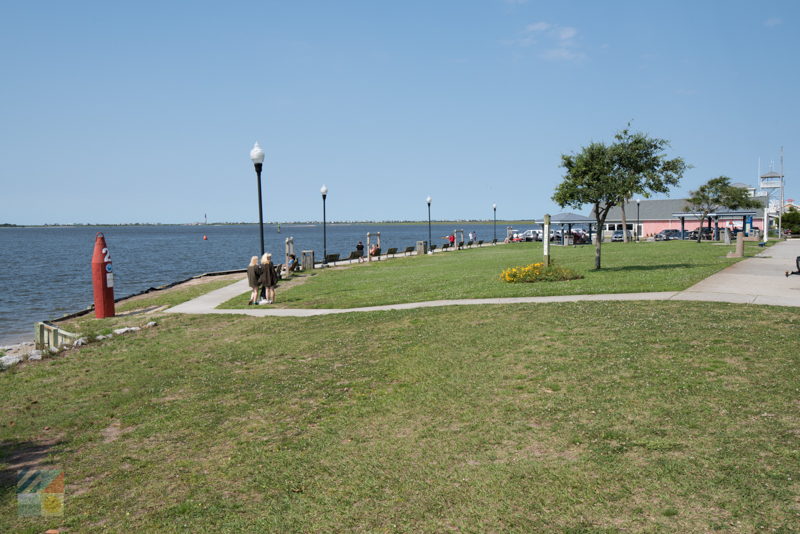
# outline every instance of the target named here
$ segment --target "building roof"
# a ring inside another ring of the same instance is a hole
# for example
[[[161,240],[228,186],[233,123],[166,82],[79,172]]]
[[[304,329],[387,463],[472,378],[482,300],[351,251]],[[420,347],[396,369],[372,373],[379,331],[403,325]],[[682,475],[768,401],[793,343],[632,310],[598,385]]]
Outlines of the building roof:
[[[691,212],[685,211],[689,205],[687,199],[640,199],[638,220],[642,222],[656,220],[667,220],[684,215],[693,216]],[[637,221],[637,202],[633,200],[626,203],[625,208],[627,222]],[[606,219],[607,222],[621,221],[621,206],[615,206],[610,211]],[[738,210],[721,209],[718,214],[733,215],[748,215],[757,211],[752,209]],[[762,206],[766,206],[767,196],[753,197],[760,201]],[[589,214],[594,221],[594,210]]]
[[[655,220],[663,220],[672,218],[672,214],[678,212],[683,211],[688,204],[686,199],[641,199],[638,210],[640,221]],[[626,217],[629,222],[637,219],[637,202],[633,200],[626,203],[625,208]],[[610,211],[607,217],[607,221],[621,221],[622,215],[620,206],[615,206]],[[594,219],[594,211],[589,215]]]

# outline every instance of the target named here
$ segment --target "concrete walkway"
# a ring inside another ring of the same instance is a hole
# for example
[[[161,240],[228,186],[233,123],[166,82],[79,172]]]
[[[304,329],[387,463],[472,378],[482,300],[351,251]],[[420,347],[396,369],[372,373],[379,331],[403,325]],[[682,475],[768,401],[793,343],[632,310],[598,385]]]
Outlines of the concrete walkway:
[[[166,310],[169,313],[206,314],[242,314],[254,316],[302,317],[343,313],[409,309],[458,305],[542,303],[588,301],[637,301],[670,300],[723,302],[800,307],[800,276],[785,276],[784,272],[796,270],[795,258],[800,255],[800,240],[795,239],[779,243],[753,258],[744,260],[713,275],[684,291],[674,292],[581,295],[443,300],[341,309],[282,309],[265,306],[250,307],[246,309],[215,309],[218,305],[249,291],[246,278],[240,281]]]

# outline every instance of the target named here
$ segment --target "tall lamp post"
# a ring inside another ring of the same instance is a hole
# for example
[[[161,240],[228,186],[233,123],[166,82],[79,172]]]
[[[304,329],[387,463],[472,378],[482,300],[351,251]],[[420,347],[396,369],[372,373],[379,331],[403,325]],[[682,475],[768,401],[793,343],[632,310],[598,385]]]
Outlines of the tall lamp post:
[[[640,220],[640,198],[636,198],[637,208],[637,215],[636,236],[636,241],[639,242],[640,234],[639,230]]]
[[[495,244],[497,240],[496,233],[496,210],[497,206],[494,202],[492,206],[493,210],[493,234],[494,242]]]
[[[431,215],[431,203],[432,199],[430,195],[426,199],[427,206],[428,210],[428,232],[429,236],[428,245],[428,249],[431,250]]]
[[[327,252],[326,229],[326,200],[328,189],[324,184],[320,190],[322,196],[323,206],[323,264],[327,266]]]
[[[262,201],[261,180],[262,166],[265,154],[258,142],[256,142],[250,153],[250,157],[253,162],[257,176],[258,196],[259,215],[260,235],[260,248],[261,256],[264,256],[264,239],[263,216]]]

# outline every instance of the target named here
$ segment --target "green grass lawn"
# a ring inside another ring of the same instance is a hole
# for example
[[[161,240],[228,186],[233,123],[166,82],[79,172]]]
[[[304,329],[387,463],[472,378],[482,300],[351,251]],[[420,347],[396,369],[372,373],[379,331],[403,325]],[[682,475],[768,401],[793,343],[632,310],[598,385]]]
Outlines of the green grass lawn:
[[[73,532],[534,532],[618,532],[797,531],[800,453],[797,334],[800,318],[794,309],[684,302],[586,302],[543,305],[456,307],[287,319],[232,316],[162,316],[158,327],[95,344],[34,364],[24,364],[0,376],[0,532],[39,533],[58,526]],[[64,469],[67,486],[64,518],[17,518],[11,457],[38,446],[41,459]]]
[[[307,308],[344,308],[445,299],[672,291],[685,289],[738,260],[724,257],[734,247],[684,241],[625,243],[605,243],[602,248],[602,270],[594,270],[594,246],[551,247],[551,256],[558,264],[572,268],[583,275],[584,279],[561,282],[523,284],[511,284],[500,281],[499,276],[502,269],[542,261],[542,243],[521,243],[456,251],[421,257],[411,256],[336,269],[316,270],[305,283],[284,291],[279,286],[276,295],[277,307]],[[220,308],[246,308],[249,295],[244,294],[223,304]],[[747,243],[745,254],[751,256],[761,250],[755,243]]]

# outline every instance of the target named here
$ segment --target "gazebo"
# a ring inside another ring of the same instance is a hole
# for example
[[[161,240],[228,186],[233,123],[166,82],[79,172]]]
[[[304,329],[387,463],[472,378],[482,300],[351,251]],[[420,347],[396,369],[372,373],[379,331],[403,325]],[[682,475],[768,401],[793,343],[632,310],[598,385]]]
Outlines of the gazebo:
[[[742,230],[745,236],[749,235],[747,224],[747,220],[760,215],[763,215],[762,210],[754,209],[730,210],[724,208],[707,214],[709,222],[709,228],[711,228],[711,221],[714,220],[714,229],[713,238],[715,241],[719,240],[719,223],[720,219],[725,219],[729,220],[741,217],[742,223]],[[694,219],[699,221],[701,229],[705,220],[701,220],[702,213],[692,212],[679,212],[672,213],[672,217],[680,220],[681,237],[685,236],[685,221],[687,217]],[[767,232],[768,222],[765,219],[763,231]]]
[[[564,228],[567,227],[567,232],[571,234],[573,225],[586,225],[588,228],[589,238],[589,242],[592,242],[593,227],[596,223],[592,218],[582,215],[571,213],[560,213],[551,216],[550,221],[551,226],[560,225],[561,229],[561,235],[562,243],[563,245]],[[534,221],[535,224],[544,225],[544,218]],[[549,239],[549,236],[543,236],[543,239]]]

